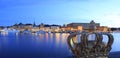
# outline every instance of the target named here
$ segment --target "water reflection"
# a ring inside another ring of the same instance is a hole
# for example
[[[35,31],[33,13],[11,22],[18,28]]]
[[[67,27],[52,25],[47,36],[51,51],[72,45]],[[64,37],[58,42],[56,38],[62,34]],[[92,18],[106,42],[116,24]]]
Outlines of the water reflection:
[[[115,52],[120,51],[119,47],[120,45],[120,38],[119,40],[120,36],[120,33],[113,33],[114,37],[114,43],[113,43],[111,52]]]
[[[37,34],[33,33],[29,34],[17,33],[18,34],[14,33],[9,33],[5,35],[4,36],[1,32],[0,34],[0,58],[2,54],[3,55],[8,55],[5,57],[9,57],[11,55],[19,55],[17,56],[21,55],[25,56],[26,55],[37,57],[37,56],[40,57],[54,57],[52,58],[57,57],[63,57],[61,58],[65,57],[64,58],[69,56],[72,55],[72,54],[69,49],[67,44],[67,40],[66,42],[68,36],[70,35],[66,33],[53,33]],[[120,35],[120,33],[113,33],[114,37],[114,41],[111,52],[120,51],[120,49],[118,48],[120,40],[119,41]],[[76,39],[76,42],[80,42],[80,35],[78,35],[75,37],[79,39]],[[107,41],[107,39],[102,40],[105,41]],[[105,35],[104,38],[107,38]]]
[[[56,38],[55,36],[56,42],[55,40],[56,44],[57,45],[58,45],[61,39],[60,38],[60,33],[57,33],[55,34]]]

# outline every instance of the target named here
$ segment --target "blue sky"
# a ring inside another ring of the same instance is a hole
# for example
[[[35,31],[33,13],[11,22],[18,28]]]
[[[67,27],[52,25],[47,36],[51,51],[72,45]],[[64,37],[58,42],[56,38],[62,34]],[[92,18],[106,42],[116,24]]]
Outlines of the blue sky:
[[[4,25],[4,26],[8,25],[12,25],[16,23],[22,22],[23,23],[33,23],[35,19],[36,24],[44,23],[47,24],[58,24],[62,25],[63,24],[67,24],[73,22],[80,22],[84,23],[84,22],[88,23],[92,20],[93,20],[98,23],[99,23],[103,26],[116,27],[120,27],[120,21],[119,23],[120,15],[120,6],[119,0],[17,0],[0,0],[0,26]]]

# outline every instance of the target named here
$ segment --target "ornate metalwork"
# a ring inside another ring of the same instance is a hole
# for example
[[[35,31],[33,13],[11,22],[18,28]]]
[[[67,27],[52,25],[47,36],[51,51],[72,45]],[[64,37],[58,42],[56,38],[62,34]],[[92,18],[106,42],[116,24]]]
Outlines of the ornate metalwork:
[[[98,32],[83,32],[81,33],[76,33],[70,34],[67,40],[68,44],[68,45],[70,49],[77,58],[108,58],[109,53],[111,49],[111,47],[113,43],[114,39],[112,35],[110,33]],[[103,42],[103,39],[107,39],[102,37],[104,36],[107,36],[108,38],[108,42],[107,43]],[[91,35],[95,35],[93,36],[94,38],[94,40],[89,40],[89,36]]]

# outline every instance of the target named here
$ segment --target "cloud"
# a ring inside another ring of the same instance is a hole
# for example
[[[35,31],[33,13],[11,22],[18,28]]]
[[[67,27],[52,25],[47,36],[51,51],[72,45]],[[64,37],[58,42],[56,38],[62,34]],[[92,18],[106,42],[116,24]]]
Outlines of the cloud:
[[[108,13],[104,15],[101,19],[102,20],[98,20],[100,21],[104,24],[101,25],[106,25],[110,27],[120,27],[120,22],[119,24],[120,16],[120,12],[111,12],[113,13]]]

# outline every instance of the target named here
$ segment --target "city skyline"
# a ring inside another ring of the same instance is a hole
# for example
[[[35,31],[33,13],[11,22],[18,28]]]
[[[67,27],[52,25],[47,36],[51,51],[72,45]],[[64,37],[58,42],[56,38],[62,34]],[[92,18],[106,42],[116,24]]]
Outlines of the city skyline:
[[[20,23],[20,22],[25,24],[28,23],[33,23],[35,21],[37,25],[41,23],[50,24],[56,24],[61,25],[71,23],[73,22],[88,23],[92,20],[93,20],[97,23],[99,23],[103,26],[114,27],[120,27],[119,18],[120,20],[120,15],[119,0],[50,0],[52,1],[46,0],[22,0],[18,1],[14,0],[0,0],[0,22],[1,20],[0,26],[8,26],[12,25],[16,23]]]

